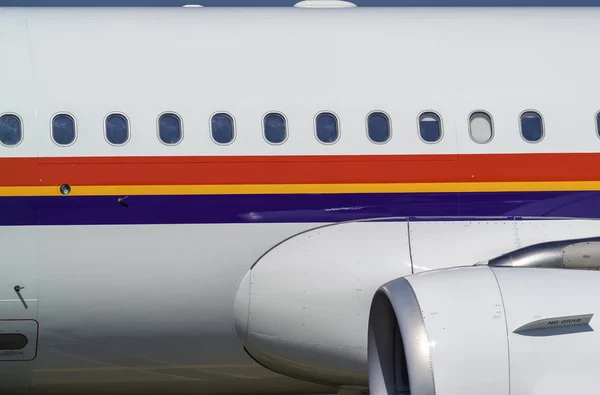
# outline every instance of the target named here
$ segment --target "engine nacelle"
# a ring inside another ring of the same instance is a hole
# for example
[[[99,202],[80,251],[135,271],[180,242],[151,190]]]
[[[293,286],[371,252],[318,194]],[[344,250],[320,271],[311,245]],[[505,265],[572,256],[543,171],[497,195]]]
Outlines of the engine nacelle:
[[[410,274],[411,266],[407,224],[399,222],[355,222],[322,227],[298,235],[283,242],[264,255],[241,280],[234,301],[236,331],[244,343],[245,348],[255,361],[276,372],[301,379],[333,385],[367,386],[367,334],[368,315],[372,296],[379,287],[390,279]]]
[[[368,341],[369,385],[371,395],[389,394],[432,395],[458,394],[465,395],[522,395],[579,393],[590,392],[600,380],[597,371],[600,364],[600,335],[594,328],[593,314],[600,308],[600,273],[596,271],[510,267],[474,266],[426,272],[394,280],[381,287],[372,300],[369,320]]]

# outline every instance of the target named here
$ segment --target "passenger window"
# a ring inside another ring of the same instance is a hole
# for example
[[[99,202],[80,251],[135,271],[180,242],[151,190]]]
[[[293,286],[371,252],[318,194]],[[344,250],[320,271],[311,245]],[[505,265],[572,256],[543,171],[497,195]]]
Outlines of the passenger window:
[[[419,117],[419,133],[422,140],[428,143],[435,143],[441,140],[442,136],[442,131],[441,120],[439,116],[435,113],[431,112],[424,112]]]
[[[182,126],[181,118],[177,115],[172,113],[164,113],[159,118],[159,126],[158,124],[159,132],[159,138],[161,142],[167,145],[175,145],[179,143],[183,137]]]
[[[469,132],[472,139],[474,141],[477,143],[486,143],[492,140],[493,134],[493,125],[491,117],[485,112],[475,112],[471,114],[469,121]]]
[[[534,111],[527,111],[522,114],[520,120],[521,130],[521,134],[524,140],[531,142],[537,142],[541,141],[544,136],[543,123],[540,114]]]
[[[374,112],[368,115],[367,124],[367,130],[369,138],[372,142],[382,144],[390,140],[391,134],[390,122],[388,116],[381,112]]]
[[[75,121],[73,117],[67,114],[57,114],[52,120],[52,138],[54,142],[58,145],[63,146],[68,146],[74,143],[76,138],[76,126]]]
[[[339,138],[339,123],[337,117],[331,113],[325,112],[317,115],[315,122],[316,126],[316,134],[317,138],[321,143],[328,144],[332,144],[336,142]]]
[[[21,119],[17,115],[13,114],[5,114],[0,117],[0,143],[5,146],[15,146],[19,144],[23,138],[22,125]]]
[[[211,121],[211,135],[213,140],[218,144],[224,145],[232,143],[235,137],[235,133],[234,122],[233,117],[228,114],[224,113],[217,113],[212,116]]]
[[[600,111],[596,116],[596,128],[597,134],[600,138]]]
[[[106,117],[105,123],[105,135],[108,142],[113,145],[123,145],[127,143],[129,139],[129,124],[128,120],[124,115],[120,114],[111,114]]]
[[[287,138],[287,123],[285,118],[282,114],[276,113],[270,113],[265,116],[263,121],[264,135],[266,141],[272,144],[282,144]]]

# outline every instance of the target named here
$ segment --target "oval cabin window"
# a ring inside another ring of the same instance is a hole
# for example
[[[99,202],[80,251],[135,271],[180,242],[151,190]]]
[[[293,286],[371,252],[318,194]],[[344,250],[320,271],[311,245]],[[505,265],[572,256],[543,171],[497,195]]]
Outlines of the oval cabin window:
[[[492,140],[493,134],[493,126],[491,117],[487,113],[483,112],[476,112],[471,115],[469,121],[469,132],[472,140],[478,143],[486,143]]]
[[[0,117],[0,143],[5,146],[15,146],[19,144],[23,138],[22,125],[21,119],[17,115],[13,114],[5,114]]]
[[[419,117],[419,134],[422,140],[428,143],[435,143],[441,140],[442,136],[442,130],[441,121],[440,117],[436,114],[432,112],[424,112]]]
[[[176,145],[183,139],[182,124],[181,120],[178,115],[171,113],[166,113],[159,116],[158,129],[158,133],[160,141],[164,144],[169,145]]]
[[[541,115],[534,111],[527,111],[522,114],[520,119],[521,133],[523,139],[529,142],[537,142],[541,141],[544,136],[543,124]]]
[[[282,144],[287,138],[287,123],[285,118],[282,114],[276,113],[268,113],[264,118],[263,124],[264,132],[264,137],[266,141],[272,144]]]
[[[106,119],[105,124],[105,128],[106,138],[109,143],[113,145],[123,145],[127,143],[129,139],[129,124],[128,120],[124,115],[120,114],[110,114]]]
[[[598,136],[600,137],[600,111],[596,116],[596,131]]]
[[[28,340],[26,336],[22,334],[14,333],[12,334],[0,334],[0,350],[19,350],[24,348],[28,344]]]
[[[66,146],[70,145],[74,143],[76,138],[76,126],[75,121],[73,117],[67,114],[57,114],[52,120],[52,138],[54,142],[58,145],[62,146]]]
[[[232,143],[235,137],[235,130],[233,117],[228,114],[224,113],[217,113],[212,116],[211,121],[211,134],[212,138],[217,144],[224,145]]]
[[[369,138],[372,142],[382,144],[390,140],[391,134],[390,122],[389,117],[385,114],[381,112],[374,112],[369,115],[367,121],[367,130]]]
[[[331,113],[326,112],[318,114],[315,120],[316,132],[316,136],[318,140],[322,143],[327,144],[332,144],[336,142],[339,138],[339,123],[337,117]]]

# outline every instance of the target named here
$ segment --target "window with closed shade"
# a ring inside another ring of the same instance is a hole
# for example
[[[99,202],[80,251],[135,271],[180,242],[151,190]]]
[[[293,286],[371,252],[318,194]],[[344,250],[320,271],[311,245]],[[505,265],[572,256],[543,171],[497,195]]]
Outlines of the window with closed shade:
[[[476,142],[482,144],[486,143],[492,140],[493,136],[493,125],[491,117],[488,113],[481,111],[476,112],[472,113],[469,119],[469,131],[471,139]]]

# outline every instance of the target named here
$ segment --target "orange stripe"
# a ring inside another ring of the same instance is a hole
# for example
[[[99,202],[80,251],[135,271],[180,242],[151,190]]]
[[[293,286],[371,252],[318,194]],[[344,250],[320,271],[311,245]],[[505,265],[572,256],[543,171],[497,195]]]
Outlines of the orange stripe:
[[[396,184],[392,183],[378,184],[253,184],[245,185],[241,184],[197,185],[133,185],[91,186],[71,185],[71,191],[64,197],[79,196],[114,196],[151,195],[235,195],[242,194],[246,195],[267,194],[348,194],[359,193],[363,194],[376,193],[450,193],[477,192],[522,192],[577,191],[600,191],[600,181],[580,181],[578,182],[548,182],[464,183],[414,183]],[[63,196],[59,186],[13,186],[11,187],[0,187],[0,196]]]
[[[46,186],[66,183],[77,185],[152,185],[285,184],[394,183],[515,182],[580,181],[600,181],[600,153],[569,153],[565,154],[425,155],[356,155],[334,156],[284,156],[208,157],[93,157],[71,158],[0,158],[0,186]]]

